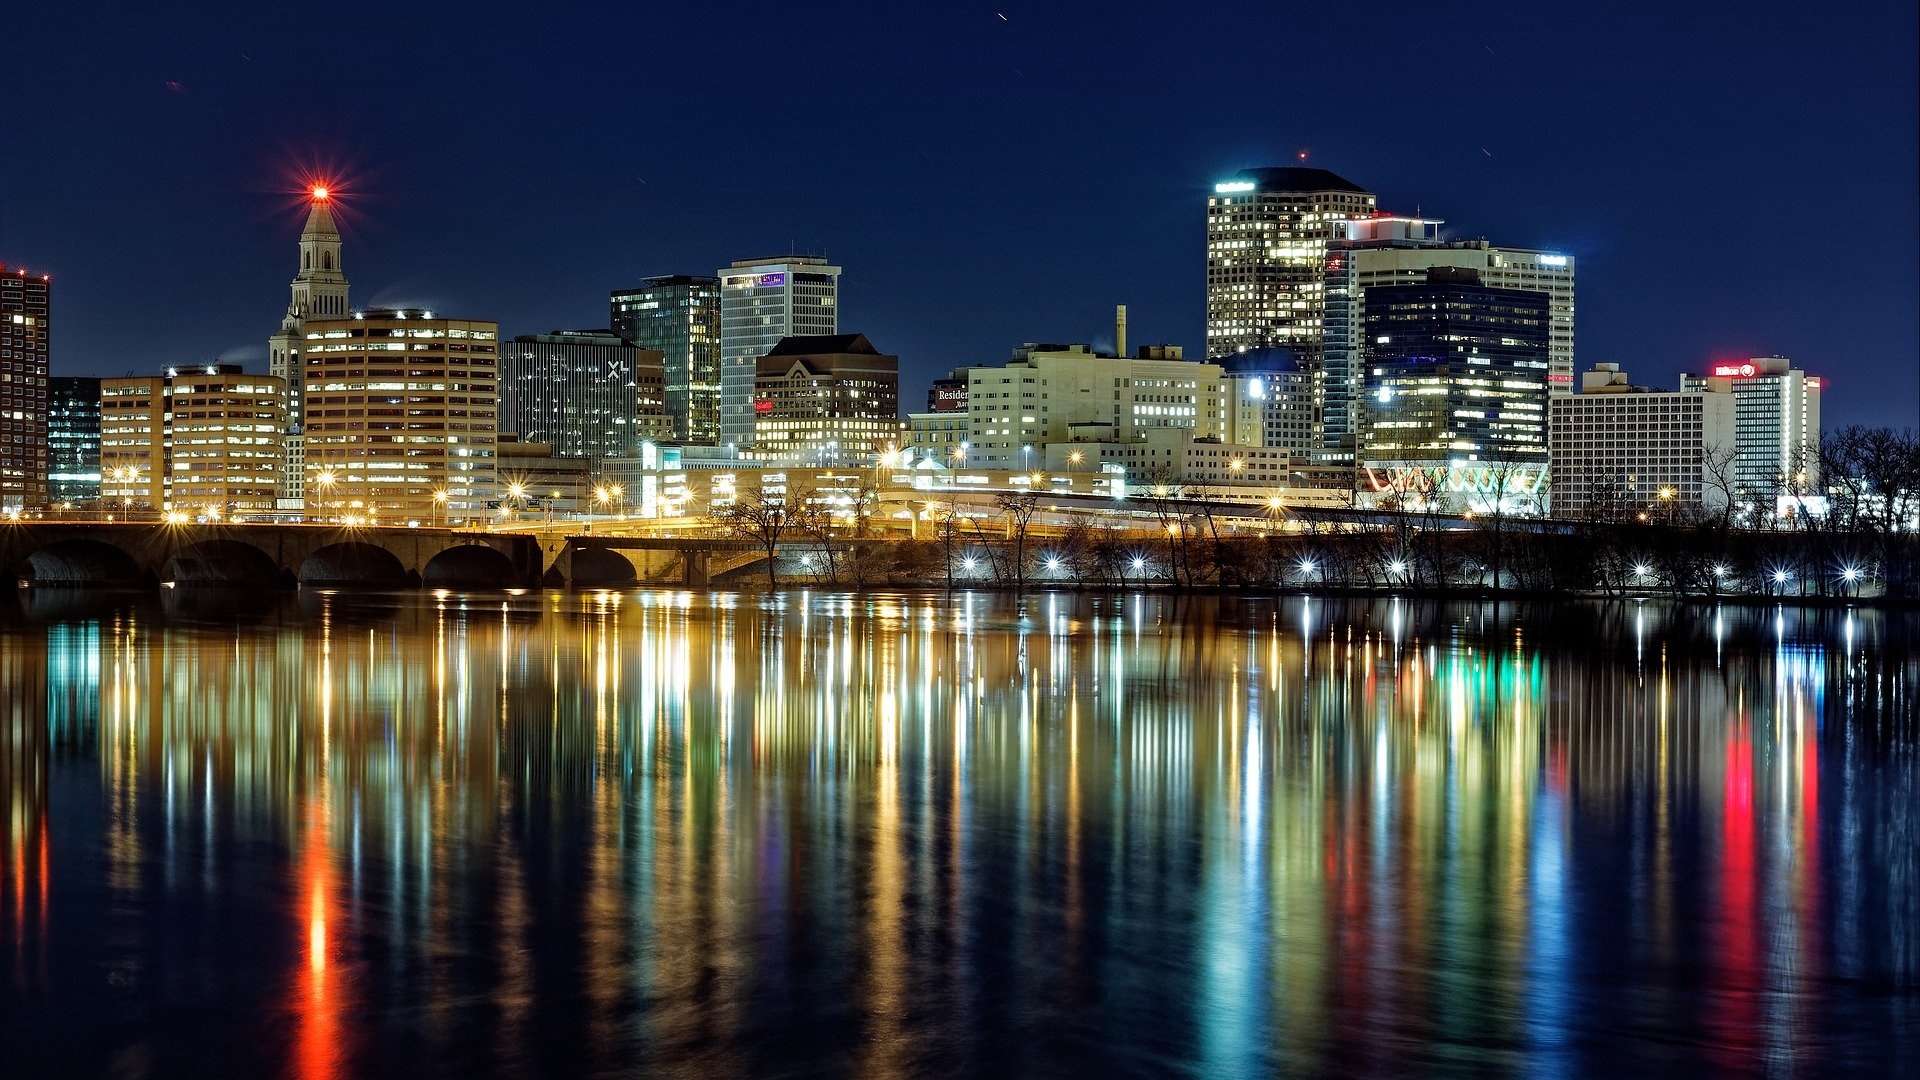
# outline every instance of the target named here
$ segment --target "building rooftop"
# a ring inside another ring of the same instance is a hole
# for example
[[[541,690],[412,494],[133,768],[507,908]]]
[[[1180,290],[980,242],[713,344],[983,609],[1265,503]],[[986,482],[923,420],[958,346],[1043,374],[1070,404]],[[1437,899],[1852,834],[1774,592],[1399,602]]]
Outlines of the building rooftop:
[[[1293,350],[1282,347],[1260,347],[1211,359],[1207,362],[1220,366],[1226,374],[1293,374],[1301,370],[1298,359]]]
[[[1308,167],[1268,167],[1242,170],[1234,175],[1233,180],[1254,183],[1254,190],[1307,192],[1336,191],[1370,194],[1367,190],[1328,170]]]
[[[830,335],[803,335],[783,337],[765,356],[800,356],[834,354],[882,355],[862,333]]]

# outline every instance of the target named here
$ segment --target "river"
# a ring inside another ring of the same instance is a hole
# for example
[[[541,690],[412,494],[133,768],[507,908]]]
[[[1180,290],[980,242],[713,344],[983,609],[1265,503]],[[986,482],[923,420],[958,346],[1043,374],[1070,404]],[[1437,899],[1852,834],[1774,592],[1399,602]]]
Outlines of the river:
[[[0,1074],[999,1076],[1886,1074],[1920,1062],[1920,615],[1857,610],[1615,603],[1501,604],[1145,596],[631,592],[596,593],[21,596],[0,617]]]

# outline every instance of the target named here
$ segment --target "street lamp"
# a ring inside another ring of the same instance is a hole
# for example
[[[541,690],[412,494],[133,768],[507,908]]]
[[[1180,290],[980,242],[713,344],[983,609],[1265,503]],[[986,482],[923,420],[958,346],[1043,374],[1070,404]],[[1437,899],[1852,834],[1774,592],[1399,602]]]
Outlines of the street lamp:
[[[327,507],[327,499],[331,494],[337,478],[333,468],[323,468],[317,472],[315,479],[317,485],[321,491],[323,512]]]
[[[449,493],[443,489],[435,489],[432,494],[432,499],[441,518],[443,527],[450,527],[449,506]]]

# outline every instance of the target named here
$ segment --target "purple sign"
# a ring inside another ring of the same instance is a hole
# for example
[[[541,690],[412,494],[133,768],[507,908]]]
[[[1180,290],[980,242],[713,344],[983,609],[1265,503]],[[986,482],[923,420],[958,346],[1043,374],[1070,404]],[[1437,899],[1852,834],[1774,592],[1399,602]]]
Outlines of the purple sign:
[[[761,274],[755,283],[761,287],[782,286],[786,284],[787,275],[782,273]]]

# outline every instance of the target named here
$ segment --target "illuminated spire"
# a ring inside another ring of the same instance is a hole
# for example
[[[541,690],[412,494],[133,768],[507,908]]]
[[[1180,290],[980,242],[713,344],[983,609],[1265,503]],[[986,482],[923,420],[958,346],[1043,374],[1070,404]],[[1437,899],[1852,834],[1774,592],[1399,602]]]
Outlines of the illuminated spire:
[[[315,185],[310,192],[310,211],[302,236],[303,245],[310,240],[331,239],[337,247],[339,235],[331,214],[332,197],[328,187]]]

